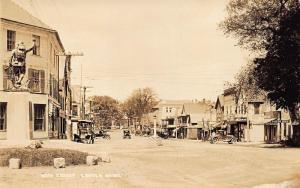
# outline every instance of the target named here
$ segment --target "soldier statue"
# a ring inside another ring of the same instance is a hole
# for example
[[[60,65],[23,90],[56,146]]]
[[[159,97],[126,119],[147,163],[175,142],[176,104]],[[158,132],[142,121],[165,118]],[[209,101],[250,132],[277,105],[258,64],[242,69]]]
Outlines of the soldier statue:
[[[22,81],[26,72],[26,57],[27,53],[31,51],[36,48],[36,42],[37,41],[33,40],[33,46],[27,50],[25,45],[23,42],[19,42],[17,45],[17,46],[12,52],[12,53],[9,64],[10,72],[11,76],[11,80],[15,88],[20,88],[22,85]]]

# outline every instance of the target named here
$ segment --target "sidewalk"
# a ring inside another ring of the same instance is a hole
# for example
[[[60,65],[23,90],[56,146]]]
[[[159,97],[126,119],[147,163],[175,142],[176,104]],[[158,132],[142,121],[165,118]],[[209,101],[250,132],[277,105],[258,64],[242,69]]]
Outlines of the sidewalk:
[[[286,148],[280,144],[268,144],[264,142],[237,142],[233,144],[229,144],[226,142],[218,142],[217,145],[221,145],[236,146],[248,147],[265,148]],[[205,144],[210,144],[210,142],[208,141],[197,140],[187,139],[183,139],[169,138],[168,140],[187,142],[197,142]]]

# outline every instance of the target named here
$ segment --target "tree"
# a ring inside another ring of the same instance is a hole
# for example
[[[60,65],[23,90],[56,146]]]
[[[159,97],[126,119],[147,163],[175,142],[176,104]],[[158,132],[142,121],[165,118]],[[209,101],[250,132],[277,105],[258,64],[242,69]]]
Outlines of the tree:
[[[300,4],[299,0],[231,0],[227,7],[228,16],[220,25],[226,35],[232,35],[238,39],[238,44],[243,47],[253,52],[258,55],[254,60],[255,66],[253,74],[259,88],[266,91],[269,100],[275,104],[277,108],[283,108],[288,109],[292,122],[299,122],[299,107],[300,87],[299,83],[300,77],[299,42],[300,34],[299,19]]]
[[[238,39],[238,45],[243,47],[254,52],[264,54],[266,51],[266,47],[269,43],[270,40],[280,27],[280,23],[283,18],[285,18],[286,14],[292,11],[299,9],[299,0],[231,0],[226,8],[228,15],[223,22],[220,23],[220,27],[228,37],[230,35]]]
[[[127,117],[128,121],[128,128],[130,125],[131,120],[135,117],[135,113],[134,102],[132,98],[128,98],[128,99],[124,101],[121,105],[121,110],[123,114]]]
[[[92,110],[95,115],[95,120],[96,124],[100,125],[106,128],[110,127],[112,123],[112,121],[119,121],[122,117],[118,101],[117,100],[112,98],[113,97],[105,96],[94,96],[92,97],[91,108]]]
[[[142,89],[140,88],[136,90],[134,90],[128,99],[124,102],[123,106],[123,110],[127,116],[127,117],[131,118],[135,117],[137,118],[139,123],[141,122],[142,117],[146,114],[150,113],[155,105],[157,105],[158,101],[156,95],[152,89],[147,87]]]
[[[262,98],[266,95],[264,90],[260,89],[258,86],[257,80],[254,75],[255,65],[253,62],[249,62],[249,63],[242,67],[240,71],[236,74],[233,82],[226,82],[225,85],[226,89],[231,89],[234,96],[235,108],[235,113],[237,113],[239,101],[240,100],[242,99],[246,101],[253,100],[261,99]]]
[[[300,16],[300,9],[289,12],[281,22],[278,31],[275,33],[267,46],[267,53],[265,57],[261,58],[256,58],[254,61],[257,66],[256,66],[254,74],[257,79],[259,87],[262,88],[268,92],[268,98],[276,104],[277,108],[284,108],[288,109],[292,122],[299,122],[300,119],[299,114],[300,92],[300,22],[299,24]]]

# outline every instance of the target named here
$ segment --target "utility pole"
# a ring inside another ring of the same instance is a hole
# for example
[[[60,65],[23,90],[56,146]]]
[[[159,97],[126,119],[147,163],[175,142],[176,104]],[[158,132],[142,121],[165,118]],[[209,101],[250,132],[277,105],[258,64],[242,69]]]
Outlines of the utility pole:
[[[86,111],[85,108],[86,94],[87,89],[92,88],[94,87],[85,86],[81,87],[83,88],[83,98],[81,106],[82,104],[82,115],[85,120],[85,117],[86,113],[85,115]]]
[[[72,134],[73,136],[72,129],[72,124],[71,120],[72,110],[72,102],[71,83],[71,58],[75,56],[83,56],[83,53],[75,52],[77,53],[66,52],[68,53],[65,52],[56,54],[58,56],[63,56],[67,58],[65,59],[64,74],[63,82],[64,88],[64,96],[65,94],[64,104],[66,125],[67,139],[72,140]]]

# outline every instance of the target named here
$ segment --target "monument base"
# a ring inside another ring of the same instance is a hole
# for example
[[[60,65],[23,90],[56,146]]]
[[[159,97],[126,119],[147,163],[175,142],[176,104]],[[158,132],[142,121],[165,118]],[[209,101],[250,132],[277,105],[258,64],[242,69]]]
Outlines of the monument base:
[[[7,118],[7,141],[15,143],[22,143],[26,142],[26,143],[31,139],[30,137],[30,133],[29,112],[29,104],[30,92],[19,91],[17,92],[10,92],[9,95],[9,101],[7,108],[7,114],[9,114]]]

